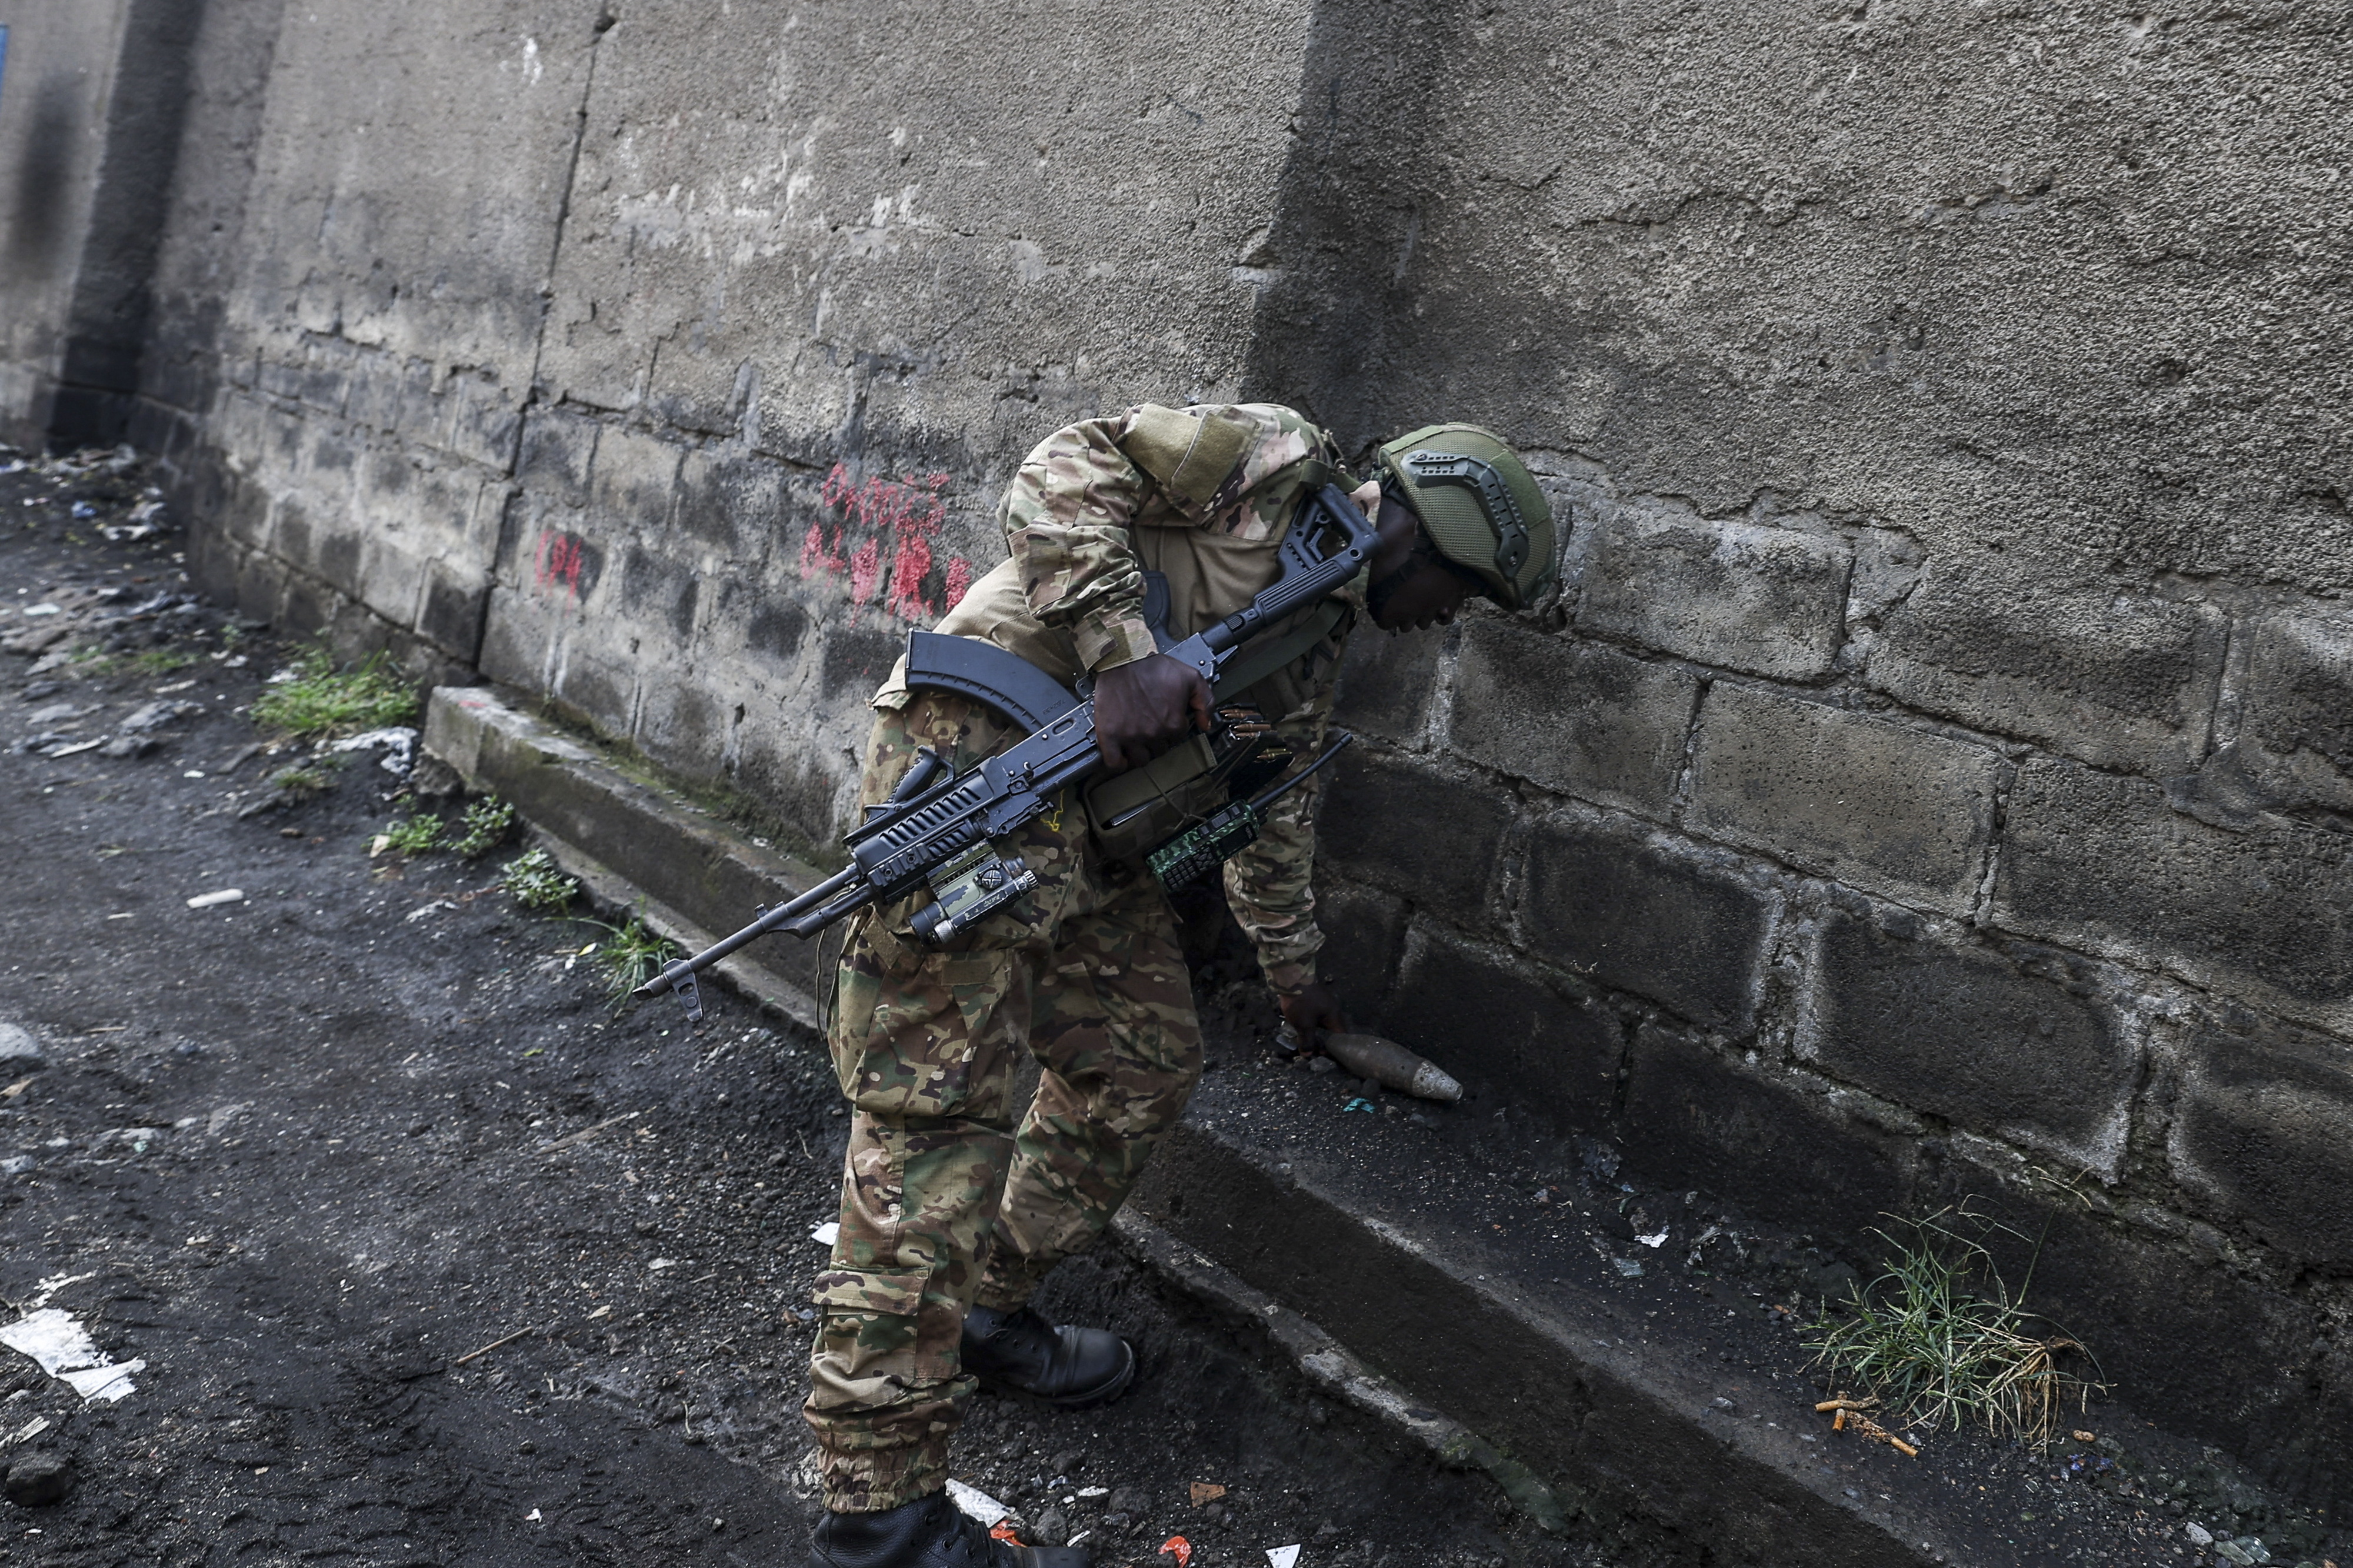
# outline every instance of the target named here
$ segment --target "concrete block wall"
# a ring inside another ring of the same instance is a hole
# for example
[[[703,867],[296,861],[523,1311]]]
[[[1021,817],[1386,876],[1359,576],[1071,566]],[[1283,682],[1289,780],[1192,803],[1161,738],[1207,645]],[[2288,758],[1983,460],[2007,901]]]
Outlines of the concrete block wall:
[[[2319,658],[2257,673],[2252,657],[2283,625],[2343,627],[2327,601],[2283,590],[2083,595],[2066,608],[2077,643],[2031,621],[2073,679],[1973,713],[1920,700],[1985,667],[1989,640],[1883,637],[1948,565],[1879,529],[1820,532],[1817,517],[1658,520],[1668,502],[1615,495],[1576,461],[1538,459],[1570,535],[1562,589],[1516,617],[1480,607],[1443,637],[1358,640],[1344,676],[1339,720],[1361,735],[1324,805],[1323,888],[1335,942],[1328,968],[1360,1016],[1433,1055],[1489,1106],[1506,1102],[1564,1138],[1606,1141],[1646,1180],[1691,1186],[1852,1239],[1894,1214],[1968,1200],[2043,1245],[2036,1300],[2089,1342],[2137,1405],[2223,1437],[2285,1479],[2331,1496],[2341,1486],[2342,1394],[2331,1345],[2351,1300],[2336,1276],[2353,1228],[2338,1193],[2353,1091],[2353,1027],[2346,1014],[2353,864],[2345,823],[2243,783],[2225,811],[2198,794],[2199,769],[2232,745],[2212,721],[2228,668],[2237,711],[2306,711]],[[2183,1351],[2180,1291],[2265,1331]],[[1891,604],[1852,591],[1856,560],[1895,562],[1907,586]],[[2302,791],[2308,805],[2340,778],[2306,762]],[[2086,721],[2063,728],[2041,721],[2063,703]]]
[[[606,0],[29,5],[0,83],[0,423],[19,441],[120,423],[163,457],[203,581],[288,628],[391,649],[436,679],[496,679],[684,773],[744,789],[818,844],[843,820],[870,691],[901,641],[1000,554],[992,511],[1023,451],[1064,421],[1146,398],[1275,397],[1307,408],[1356,448],[1437,416],[1480,420],[1533,454],[1567,525],[1559,593],[1516,617],[1478,612],[1441,638],[1357,641],[1345,716],[1363,734],[1325,806],[1328,961],[1357,1008],[1569,1135],[1614,1141],[1633,1170],[1858,1242],[1882,1213],[1975,1198],[2043,1240],[2037,1287],[2136,1399],[2320,1497],[2351,1497],[2339,1128],[2352,1098],[2353,552],[2340,160],[2345,18],[2280,0],[2227,12],[1771,4],[1693,8],[1412,0],[1223,0],[1177,10]]]

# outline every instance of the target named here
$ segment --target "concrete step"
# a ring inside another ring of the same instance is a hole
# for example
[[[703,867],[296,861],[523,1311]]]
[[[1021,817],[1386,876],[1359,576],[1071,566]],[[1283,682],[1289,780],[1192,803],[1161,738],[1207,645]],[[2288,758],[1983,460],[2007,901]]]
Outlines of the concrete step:
[[[1515,1506],[1553,1531],[1608,1539],[1643,1560],[1770,1566],[2188,1562],[2173,1523],[2055,1481],[2056,1461],[1952,1433],[1922,1434],[1917,1459],[1832,1429],[1796,1328],[1810,1310],[1778,1273],[1739,1278],[1707,1267],[1711,1213],[1694,1195],[1635,1190],[1605,1164],[1537,1199],[1522,1188],[1486,1131],[1497,1107],[1372,1103],[1345,1074],[1319,1075],[1256,1041],[1213,1040],[1217,1066],[1155,1161],[1115,1236],[1131,1255],[1231,1322],[1253,1324],[1267,1354],[1456,1466],[1486,1471]],[[638,908],[680,941],[699,945],[822,878],[818,868],[761,847],[691,800],[482,688],[444,688],[431,694],[425,743],[475,785],[510,799],[609,903]],[[791,1018],[811,1023],[817,953],[786,939],[751,948],[720,973]],[[1743,1251],[1785,1257],[1804,1239],[1746,1235]],[[2163,1444],[2112,1405],[2098,1424]],[[1630,1214],[1654,1228],[1635,1239]]]

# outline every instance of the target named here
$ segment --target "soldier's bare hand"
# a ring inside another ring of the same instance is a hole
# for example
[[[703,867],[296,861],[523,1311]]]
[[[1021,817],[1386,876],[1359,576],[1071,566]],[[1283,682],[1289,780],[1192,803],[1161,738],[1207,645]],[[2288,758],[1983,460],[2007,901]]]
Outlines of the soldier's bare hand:
[[[1314,1050],[1324,1032],[1345,1033],[1350,1029],[1335,993],[1328,984],[1317,981],[1295,995],[1278,996],[1278,1005],[1284,1020],[1298,1037],[1303,1049]]]
[[[1110,772],[1117,773],[1143,763],[1190,728],[1209,729],[1210,690],[1197,670],[1166,655],[1155,654],[1103,673],[1097,679],[1093,698],[1097,746]]]

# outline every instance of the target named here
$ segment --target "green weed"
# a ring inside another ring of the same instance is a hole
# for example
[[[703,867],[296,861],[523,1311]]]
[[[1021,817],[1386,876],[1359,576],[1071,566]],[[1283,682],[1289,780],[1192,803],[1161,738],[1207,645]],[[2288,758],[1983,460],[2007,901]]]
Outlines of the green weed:
[[[288,767],[269,775],[268,784],[299,801],[326,792],[334,786],[343,761],[341,757],[317,757],[305,763]]]
[[[1898,1222],[1898,1231],[1875,1230],[1892,1250],[1885,1273],[1855,1291],[1841,1318],[1827,1310],[1809,1327],[1806,1347],[1817,1352],[1815,1364],[1857,1378],[1903,1419],[1955,1429],[1981,1423],[1989,1434],[2045,1449],[2059,1429],[2058,1411],[2071,1396],[2082,1405],[2097,1384],[2059,1368],[2058,1358],[2068,1352],[2090,1358],[2081,1344],[2062,1333],[2045,1339],[2027,1331],[2030,1324],[2046,1321],[2023,1309],[2024,1287],[2013,1295],[2000,1278],[1985,1246],[1978,1239],[1990,1225],[1963,1210],[1943,1210],[1924,1219]]]
[[[351,670],[338,673],[327,650],[313,647],[297,657],[292,679],[270,685],[252,706],[254,721],[296,739],[349,734],[406,722],[416,715],[417,694],[402,681],[379,653]]]
[[[445,823],[438,817],[427,814],[390,822],[379,838],[383,848],[407,856],[422,855],[441,847]]]
[[[160,647],[143,651],[131,658],[130,662],[132,668],[142,673],[152,675],[168,675],[196,662],[196,656],[173,648]]]
[[[546,849],[536,847],[506,863],[501,868],[497,884],[512,896],[525,910],[543,914],[559,914],[566,909],[580,888],[577,880],[562,873]]]
[[[501,845],[512,831],[516,819],[512,806],[494,797],[485,797],[468,805],[458,826],[463,830],[446,846],[462,859],[475,860]]]
[[[628,1005],[632,992],[684,952],[677,944],[646,929],[641,917],[634,916],[623,927],[593,921],[612,934],[595,949],[592,956],[607,979],[606,994],[617,1015]]]

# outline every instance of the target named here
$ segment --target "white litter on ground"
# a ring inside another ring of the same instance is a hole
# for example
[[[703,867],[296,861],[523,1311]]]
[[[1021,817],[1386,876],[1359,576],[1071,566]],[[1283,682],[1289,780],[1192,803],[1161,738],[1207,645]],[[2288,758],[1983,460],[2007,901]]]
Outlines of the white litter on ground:
[[[1655,1248],[1662,1247],[1669,1237],[1669,1230],[1662,1228],[1655,1234],[1646,1236],[1639,1235],[1634,1238],[1640,1244],[1646,1247]]]
[[[389,752],[378,764],[396,776],[405,777],[409,773],[418,732],[415,728],[403,726],[379,729],[335,742],[329,749],[336,753],[383,747]]]
[[[994,1526],[1012,1513],[1008,1507],[978,1489],[951,1478],[945,1485],[951,1500],[960,1510],[987,1528]]]
[[[118,1401],[136,1389],[130,1374],[145,1369],[143,1358],[125,1363],[110,1363],[75,1316],[60,1309],[44,1308],[0,1329],[0,1342],[33,1359],[46,1373],[67,1382],[88,1401]]]
[[[188,898],[186,907],[196,910],[245,901],[246,894],[240,889],[228,889]]]
[[[812,1241],[828,1247],[833,1247],[838,1240],[839,1226],[838,1222],[828,1222],[813,1229],[809,1235]]]
[[[1301,1551],[1301,1545],[1294,1544],[1267,1550],[1266,1554],[1269,1558],[1271,1568],[1295,1568]]]

